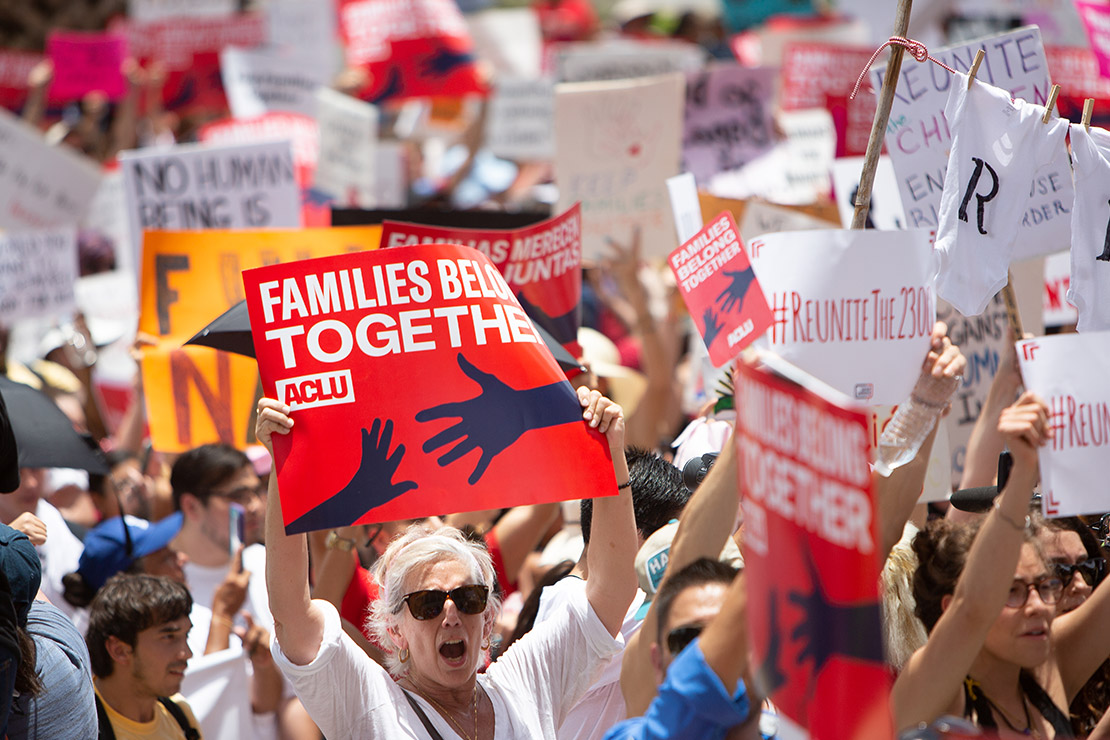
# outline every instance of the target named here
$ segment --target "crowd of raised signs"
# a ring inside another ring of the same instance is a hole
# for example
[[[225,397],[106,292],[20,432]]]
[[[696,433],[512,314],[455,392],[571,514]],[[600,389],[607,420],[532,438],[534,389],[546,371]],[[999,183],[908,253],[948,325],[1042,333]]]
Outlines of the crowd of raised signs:
[[[585,573],[593,492],[611,494],[612,465],[596,434],[569,431],[564,381],[597,389],[622,407],[640,552],[634,564],[641,587],[620,630],[627,646],[559,716],[556,737],[938,737],[953,733],[1110,738],[1110,594],[1096,590],[1106,571],[1106,460],[1110,458],[1110,132],[1110,12],[1088,0],[915,0],[880,156],[864,160],[883,85],[898,3],[867,0],[531,0],[6,0],[0,8],[0,370],[0,663],[0,736],[18,738],[136,737],[157,727],[178,738],[322,738],[321,730],[272,655],[263,522],[269,476],[278,477],[287,533],[307,536],[312,596],[333,603],[351,640],[384,666],[394,658],[366,618],[379,593],[372,566],[412,524],[456,527],[490,551],[502,604],[485,661],[495,661],[555,609],[543,588]],[[698,645],[720,680],[705,690],[732,709],[714,718],[666,707],[694,690],[664,670],[717,614],[746,621],[721,657],[719,632]],[[192,629],[155,680],[110,646],[187,616]],[[254,436],[259,396],[284,402],[301,426],[270,455]],[[664,577],[676,572],[715,593],[686,624]],[[860,197],[867,229],[849,230]],[[616,723],[646,713],[653,721],[621,730]],[[865,170],[875,175],[869,203],[859,184]]]

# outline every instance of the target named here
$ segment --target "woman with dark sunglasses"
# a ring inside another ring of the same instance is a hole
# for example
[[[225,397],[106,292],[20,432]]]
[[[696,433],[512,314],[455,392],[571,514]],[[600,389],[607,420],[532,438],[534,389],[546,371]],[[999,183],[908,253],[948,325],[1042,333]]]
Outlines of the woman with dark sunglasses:
[[[1110,592],[1101,589],[1073,612],[1057,617],[1057,606],[1065,587],[1056,571],[1046,561],[1027,517],[1030,497],[1037,480],[1037,449],[1052,437],[1047,408],[1037,396],[1027,392],[1001,414],[997,427],[1013,454],[1014,467],[991,512],[982,521],[969,525],[945,521],[931,523],[913,542],[919,563],[913,585],[917,614],[929,633],[929,639],[909,660],[895,682],[891,698],[896,727],[900,731],[949,715],[963,716],[1003,738],[1027,736],[1049,739],[1074,736],[1065,707],[1110,652],[1110,632],[1100,627],[1110,618]]]
[[[591,556],[586,598],[523,637],[479,677],[501,604],[494,590],[494,570],[488,551],[450,526],[434,531],[413,527],[392,543],[374,567],[382,596],[371,611],[370,626],[386,656],[386,669],[376,664],[343,632],[337,612],[328,602],[309,599],[306,538],[285,535],[275,475],[271,476],[266,525],[268,591],[275,622],[274,658],[321,730],[330,738],[418,738],[422,740],[508,740],[542,738],[554,739],[564,716],[592,683],[604,660],[621,649],[616,637],[636,589],[634,561],[637,543],[624,449],[624,419],[621,409],[596,391],[578,390],[584,421],[606,436],[617,476],[618,494],[594,501],[596,559]],[[272,453],[271,434],[288,433],[294,425],[287,406],[270,399],[260,400],[256,436]]]

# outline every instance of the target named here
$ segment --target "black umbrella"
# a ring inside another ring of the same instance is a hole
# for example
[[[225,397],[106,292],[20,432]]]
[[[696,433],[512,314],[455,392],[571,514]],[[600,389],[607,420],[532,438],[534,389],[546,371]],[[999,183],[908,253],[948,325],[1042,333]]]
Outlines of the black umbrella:
[[[0,392],[6,405],[17,445],[19,466],[31,468],[75,468],[98,474],[107,474],[109,470],[106,464],[74,429],[70,420],[47,395],[32,387],[0,375]]]
[[[248,312],[245,301],[240,301],[218,317],[185,343],[210,347],[220,350],[250,357],[255,357],[255,350],[252,337]],[[545,330],[533,321],[534,328],[563,370],[584,370],[576,359]]]

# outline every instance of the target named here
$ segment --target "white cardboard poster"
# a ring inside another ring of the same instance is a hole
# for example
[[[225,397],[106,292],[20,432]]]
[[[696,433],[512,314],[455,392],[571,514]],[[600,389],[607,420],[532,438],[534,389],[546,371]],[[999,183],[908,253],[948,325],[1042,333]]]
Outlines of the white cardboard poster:
[[[233,117],[242,119],[257,117],[269,112],[290,112],[312,117],[316,114],[316,91],[328,82],[328,76],[321,73],[318,62],[302,55],[269,49],[245,49],[228,46],[220,53],[221,78]]]
[[[36,229],[77,224],[83,219],[99,185],[100,173],[92,161],[62,146],[48,146],[38,132],[5,110],[0,109],[0,229]]]
[[[74,286],[78,276],[78,261],[76,232],[73,227],[0,234],[0,323],[9,324],[14,320],[35,317],[71,317],[75,305]]]
[[[798,211],[759,201],[749,201],[746,206],[739,226],[744,239],[748,241],[764,234],[791,231],[817,230],[835,228],[837,224]]]
[[[1051,518],[1102,512],[1110,508],[1110,490],[1106,485],[1106,463],[1110,456],[1110,387],[1105,380],[1106,368],[1110,367],[1110,332],[1088,332],[1080,334],[1062,334],[1020,341],[1017,345],[1018,358],[1026,388],[1038,394],[1050,408],[1049,425],[1055,436],[1039,449],[1042,501],[1045,515]]]
[[[130,226],[122,172],[117,171],[105,173],[91,203],[85,218],[80,225],[81,230],[94,233],[96,238],[106,240],[112,247],[115,257],[116,269],[132,274],[137,282],[138,267],[132,263]]]
[[[688,73],[699,69],[704,65],[705,53],[699,46],[683,42],[648,42],[624,39],[595,42],[573,42],[560,45],[556,52],[555,70],[559,82],[603,81],[658,76],[676,72]]]
[[[405,208],[408,204],[408,182],[406,158],[403,141],[378,141],[375,151],[374,206],[378,208]]]
[[[775,143],[773,105],[776,70],[765,68],[748,68],[735,64],[718,64],[688,75],[687,85],[683,156],[684,169],[694,174],[698,181],[706,182],[717,173],[736,170],[772,148]]]
[[[554,112],[554,83],[547,78],[524,78],[498,77],[489,101],[485,135],[486,143],[495,156],[520,161],[550,160],[554,153],[554,131],[552,123]]]
[[[321,88],[317,93],[319,137],[319,156],[316,169],[314,186],[344,206],[369,208],[375,205],[375,172],[378,129],[378,111],[373,105],[326,88]]]
[[[901,199],[898,191],[896,175],[889,157],[880,155],[875,173],[866,228],[885,230],[894,230],[906,228]],[[832,169],[833,187],[843,228],[850,228],[855,210],[855,201],[865,157],[845,157],[834,160]]]
[[[313,66],[325,81],[330,81],[342,68],[342,54],[338,38],[336,0],[267,0],[265,11],[268,20],[269,44],[273,48],[296,53]]]
[[[921,363],[928,350],[936,315],[932,281],[932,246],[929,232],[923,229],[897,232],[826,230],[767,234],[749,241],[748,250],[753,268],[773,311],[774,322],[761,341],[777,354],[853,398],[871,404],[896,404],[907,398],[920,373]]]
[[[541,76],[543,39],[537,15],[530,7],[494,8],[465,15],[478,58],[492,64],[497,80],[504,76],[532,78]]]
[[[581,202],[583,222],[583,261],[597,260],[605,254],[607,239],[630,245],[635,229],[640,229],[642,254],[646,257],[665,257],[676,245],[665,180],[679,172],[684,86],[684,76],[676,74],[659,77],[610,82],[564,84],[556,86],[555,119],[556,144],[555,177],[560,196],[554,212],[563,212],[576,202]]]
[[[218,17],[231,15],[238,11],[238,0],[127,0],[128,16],[137,22],[144,23],[163,20],[168,18],[191,17]]]

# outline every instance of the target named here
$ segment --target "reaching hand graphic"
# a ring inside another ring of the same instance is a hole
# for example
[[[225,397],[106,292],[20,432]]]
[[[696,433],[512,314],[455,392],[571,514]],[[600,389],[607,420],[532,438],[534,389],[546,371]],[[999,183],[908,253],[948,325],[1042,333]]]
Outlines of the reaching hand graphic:
[[[707,307],[703,315],[703,319],[705,324],[704,341],[707,348],[711,346],[723,327],[723,325],[718,317],[711,307]]]
[[[374,419],[370,430],[362,429],[362,456],[359,468],[345,487],[288,525],[287,531],[293,533],[349,525],[356,521],[367,512],[417,487],[415,482],[407,480],[394,483],[393,479],[405,453],[405,445],[400,443],[391,455],[389,451],[393,429],[393,420],[385,420],[384,429],[380,419]]]
[[[749,265],[746,269],[739,271],[724,271],[724,274],[731,278],[731,283],[718,295],[717,300],[723,302],[721,307],[724,312],[731,312],[734,308],[740,308],[755,278],[753,268]]]
[[[562,345],[576,340],[579,321],[578,305],[562,315],[553,317],[549,315],[541,308],[529,302],[522,291],[515,296],[525,312],[536,324],[544,329]]]
[[[787,677],[781,667],[782,638],[778,626],[779,622],[778,591],[772,591],[769,596],[769,616],[770,634],[765,655],[761,664],[757,669],[755,677],[760,693],[764,696],[769,697],[786,683]]]
[[[472,486],[481,479],[492,460],[528,431],[581,420],[582,412],[576,395],[567,381],[525,390],[513,389],[496,377],[477,368],[460,353],[456,358],[463,373],[478,384],[481,392],[475,397],[462,401],[444,403],[418,412],[415,418],[419,423],[448,418],[459,418],[457,422],[435,434],[422,445],[424,453],[453,445],[436,460],[443,468],[478,448],[481,454],[468,480]]]
[[[434,53],[424,60],[424,66],[423,73],[428,76],[445,76],[458,67],[474,61],[474,55],[468,52],[457,52],[444,48],[439,48]]]
[[[393,67],[389,70],[387,79],[384,85],[370,98],[369,102],[376,104],[383,102],[397,95],[402,91],[403,87],[400,70],[396,67]]]

